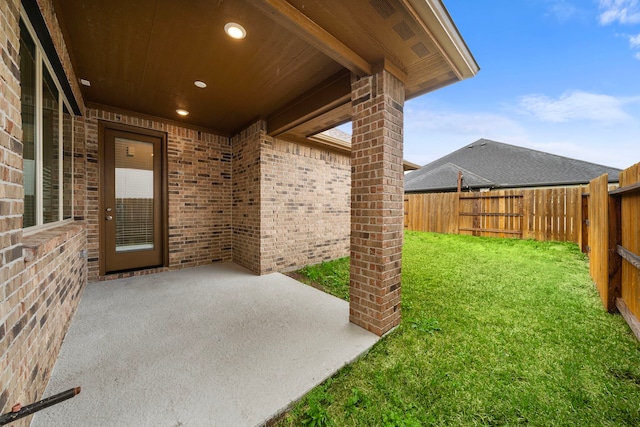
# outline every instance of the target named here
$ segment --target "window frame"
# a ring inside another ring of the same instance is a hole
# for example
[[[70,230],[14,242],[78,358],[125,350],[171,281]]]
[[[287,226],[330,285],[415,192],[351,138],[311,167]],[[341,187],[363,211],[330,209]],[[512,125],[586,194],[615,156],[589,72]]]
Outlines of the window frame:
[[[29,34],[35,45],[35,91],[34,140],[35,199],[34,204],[36,224],[27,226],[23,225],[23,231],[27,233],[56,226],[62,223],[73,221],[75,212],[74,175],[75,123],[76,116],[59,81],[56,73],[23,6],[20,15],[20,20]],[[58,93],[57,106],[57,148],[59,155],[57,160],[58,164],[57,173],[58,187],[57,220],[44,223],[44,181],[43,165],[44,139],[44,128],[43,81],[45,68],[53,82]],[[70,140],[70,154],[66,160],[70,160],[70,180],[65,188],[65,127],[65,113],[71,118],[70,132],[67,136]],[[70,203],[70,210],[69,217],[65,219],[65,199]]]

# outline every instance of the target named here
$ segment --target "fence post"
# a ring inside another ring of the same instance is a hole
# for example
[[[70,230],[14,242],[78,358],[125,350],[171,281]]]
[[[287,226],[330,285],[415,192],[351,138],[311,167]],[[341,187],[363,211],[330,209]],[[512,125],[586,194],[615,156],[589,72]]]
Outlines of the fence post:
[[[611,286],[609,281],[614,268],[610,266],[611,256],[611,227],[616,227],[616,225],[610,226],[610,221],[615,219],[611,216],[610,197],[608,187],[608,174],[603,175],[589,182],[589,262],[590,274],[598,290],[601,300],[607,311],[611,311],[615,310],[615,295],[610,295]]]

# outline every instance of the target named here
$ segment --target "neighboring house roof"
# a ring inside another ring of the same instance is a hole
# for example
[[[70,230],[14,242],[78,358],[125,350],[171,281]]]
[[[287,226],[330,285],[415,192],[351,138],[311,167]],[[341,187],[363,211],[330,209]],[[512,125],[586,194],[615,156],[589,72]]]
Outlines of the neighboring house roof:
[[[509,188],[587,184],[591,180],[605,173],[609,174],[609,182],[617,182],[620,169],[605,166],[534,150],[485,139],[481,139],[424,166],[418,170],[408,173],[405,177],[405,192],[427,192],[456,190],[459,170],[463,175],[463,189],[494,188]]]

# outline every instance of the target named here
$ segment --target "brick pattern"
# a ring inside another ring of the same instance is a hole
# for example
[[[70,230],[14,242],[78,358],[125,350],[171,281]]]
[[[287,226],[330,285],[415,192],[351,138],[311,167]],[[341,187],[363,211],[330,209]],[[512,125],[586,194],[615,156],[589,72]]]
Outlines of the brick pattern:
[[[85,140],[85,122],[83,117],[75,117],[73,135],[74,139],[73,166],[73,214],[75,220],[84,221],[87,216],[87,209],[89,205],[87,198],[87,190],[88,170],[87,165],[88,161]],[[93,175],[97,174],[97,170],[93,170]]]
[[[60,349],[63,339],[80,299],[86,280],[86,261],[82,254],[86,246],[86,234],[84,225],[80,222],[72,222],[25,236],[23,241],[24,247],[24,261],[20,261],[22,272],[3,284],[4,295],[0,311],[7,314],[0,326],[0,382],[3,386],[0,404],[3,413],[16,403],[28,404],[41,398]],[[15,422],[15,426],[27,426],[30,421],[29,417]]]
[[[0,63],[0,272],[6,271],[0,283],[10,280],[20,273],[20,267],[16,268],[14,264],[21,263],[22,215],[24,207],[23,197],[24,193],[22,183],[23,179],[22,162],[23,147],[22,142],[20,89],[19,56],[19,11],[20,3],[16,1],[4,1],[0,7],[0,55],[3,59]],[[0,319],[5,316],[0,313]]]
[[[261,255],[260,234],[261,234],[260,213],[261,194],[260,189],[261,164],[260,153],[261,142],[265,135],[266,125],[265,121],[258,121],[243,131],[238,135],[232,138],[233,158],[233,182],[232,187],[233,209],[233,262],[260,274],[261,270],[260,259]]]
[[[28,403],[41,398],[64,337],[87,280],[107,279],[121,276],[99,277],[99,169],[98,122],[102,120],[166,132],[168,148],[169,268],[179,268],[232,259],[260,273],[316,262],[345,254],[348,231],[348,212],[333,208],[334,202],[349,203],[348,159],[329,153],[266,138],[265,122],[258,122],[234,138],[233,149],[229,138],[157,120],[87,108],[85,116],[76,118],[74,126],[74,221],[22,236],[23,199],[19,69],[19,0],[5,0],[0,3],[0,222],[0,411],[5,412],[16,402]],[[85,110],[76,77],[50,0],[37,0],[81,110]],[[165,270],[154,269],[125,275],[144,274]],[[27,417],[14,425],[25,426],[31,421]],[[273,179],[276,174],[287,175],[277,180]],[[309,217],[315,220],[311,227]]]
[[[233,261],[259,274],[296,269],[311,264],[348,255],[349,237],[350,158],[336,153],[269,137],[266,132],[266,123],[259,120],[233,139]]]
[[[98,124],[100,120],[164,132],[167,134],[169,253],[169,270],[200,265],[218,261],[230,261],[232,256],[231,210],[231,146],[229,138],[184,127],[158,120],[89,108],[84,118],[79,119],[82,123],[85,140],[86,160],[85,164],[86,214],[89,235],[88,239],[89,259],[88,267],[89,281],[99,280],[99,227],[102,216],[98,209],[100,195],[99,190],[99,169]],[[145,274],[144,272],[126,273],[127,276]]]
[[[24,204],[21,120],[19,58],[19,16],[20,2],[16,0],[0,1],[0,51],[2,58],[0,65],[0,319],[0,411],[4,414],[16,401],[25,404],[41,398],[59,349],[86,281],[86,261],[80,256],[86,244],[86,235],[83,223],[71,223],[22,235],[22,216]],[[70,66],[55,17],[51,12],[50,2],[42,0],[41,4],[47,11],[45,18],[58,32],[53,32],[54,43]],[[26,426],[30,420],[26,418],[11,425]],[[75,78],[71,72],[70,81],[74,84]],[[84,203],[81,196],[76,201]]]
[[[296,269],[308,265],[349,255],[350,217],[350,157],[324,150],[276,139],[266,138],[262,141],[261,160],[261,222],[262,230],[261,273]]]
[[[14,379],[14,363],[10,355],[14,352],[24,352],[27,347],[21,348],[12,336],[21,316],[12,313],[21,306],[23,293],[21,283],[24,266],[22,255],[22,214],[23,210],[22,163],[22,143],[19,60],[19,20],[20,0],[7,0],[0,2],[0,84],[0,313],[0,383],[2,387],[0,394],[0,412],[5,413],[10,404],[9,400],[13,399],[27,387],[26,383],[18,378]],[[19,365],[15,375],[19,372]]]
[[[218,261],[230,261],[232,256],[232,239],[231,232],[232,216],[231,173],[231,146],[229,138],[207,133],[170,126],[168,130],[168,175],[169,197],[169,268],[191,267]]]
[[[352,77],[353,141],[351,159],[352,175],[351,218],[350,321],[380,336],[400,323],[401,262],[403,231],[403,121],[404,87],[400,81],[385,69],[371,76],[362,78]]]

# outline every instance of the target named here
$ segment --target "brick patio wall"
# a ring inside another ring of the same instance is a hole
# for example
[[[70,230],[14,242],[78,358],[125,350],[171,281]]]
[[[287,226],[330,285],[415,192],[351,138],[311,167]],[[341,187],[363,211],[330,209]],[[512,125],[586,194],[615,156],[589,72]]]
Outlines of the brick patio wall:
[[[98,209],[100,192],[99,185],[98,122],[103,121],[160,131],[167,134],[169,257],[168,270],[196,266],[218,261],[228,261],[232,260],[231,215],[231,146],[229,138],[180,126],[175,124],[147,118],[140,118],[133,115],[88,108],[86,117],[79,119],[84,125],[86,157],[85,167],[86,185],[89,263],[88,267],[89,281],[99,280],[99,227],[102,216]],[[130,275],[146,274],[150,271],[142,271]]]
[[[350,156],[282,140],[269,138],[263,141],[261,158],[262,172],[261,198],[262,202],[262,273],[274,271],[286,271],[349,255],[350,223]]]
[[[261,244],[260,240],[261,234],[260,213],[261,194],[260,190],[261,170],[260,150],[266,127],[266,122],[258,121],[237,135],[232,138],[232,148],[233,152],[232,163],[233,169],[232,173],[233,227],[233,261],[257,273],[261,272],[260,256],[261,252]]]
[[[269,137],[266,133],[266,122],[258,121],[233,139],[233,260],[259,274],[291,270],[326,260],[347,256],[349,252],[350,212],[350,157],[329,151]]]
[[[0,4],[0,157],[0,382],[0,409],[4,414],[16,401],[25,404],[41,398],[60,347],[87,280],[99,280],[99,168],[98,125],[101,120],[165,132],[167,137],[169,252],[169,269],[233,260],[259,273],[294,268],[347,254],[349,237],[349,157],[266,137],[265,122],[258,122],[233,139],[184,127],[175,123],[85,107],[51,0],[37,0],[55,47],[83,115],[74,119],[74,219],[44,230],[22,234],[22,217],[24,206],[19,58],[19,0],[2,0]],[[28,418],[14,424],[18,426],[28,425]]]
[[[385,69],[369,77],[352,78],[353,140],[351,157],[352,165],[350,286],[350,321],[379,335],[384,334],[400,323],[400,296],[403,231],[403,121],[404,87],[402,82]]]
[[[3,413],[8,411],[13,404],[19,402],[25,405],[41,398],[56,360],[71,319],[75,312],[86,283],[86,260],[84,256],[86,245],[85,226],[80,222],[72,222],[25,236],[23,242],[24,261],[22,274],[6,287],[7,292],[13,291],[3,303],[8,311],[2,343],[3,351],[0,378],[0,382],[4,385],[2,398]],[[15,425],[28,425],[29,417],[15,423]]]
[[[22,256],[22,217],[23,209],[22,144],[19,60],[19,16],[20,2],[16,0],[9,0],[0,2],[0,51],[2,58],[0,62],[0,170],[0,259],[0,325],[0,383],[2,387],[0,394],[0,409],[3,413],[12,405],[11,401],[34,391],[26,390],[28,382],[20,377],[20,369],[15,369],[10,355],[19,352],[26,353],[27,348],[12,337],[13,331],[22,315],[19,311],[21,307],[22,273],[24,269],[24,262]]]
[[[23,234],[22,227],[23,200],[22,149],[19,56],[19,18],[20,2],[16,0],[0,1],[0,49],[3,60],[0,64],[0,193],[0,382],[0,410],[3,414],[16,402],[26,404],[41,398],[59,349],[86,282],[86,262],[82,255],[87,242],[83,222],[67,222],[52,228]],[[45,21],[49,26],[54,45],[61,54],[63,66],[70,71],[70,62],[49,0],[39,0]],[[11,425],[26,426],[30,420],[26,418]],[[71,73],[70,85],[75,86],[75,78]],[[82,197],[77,197],[76,202],[83,203]]]

